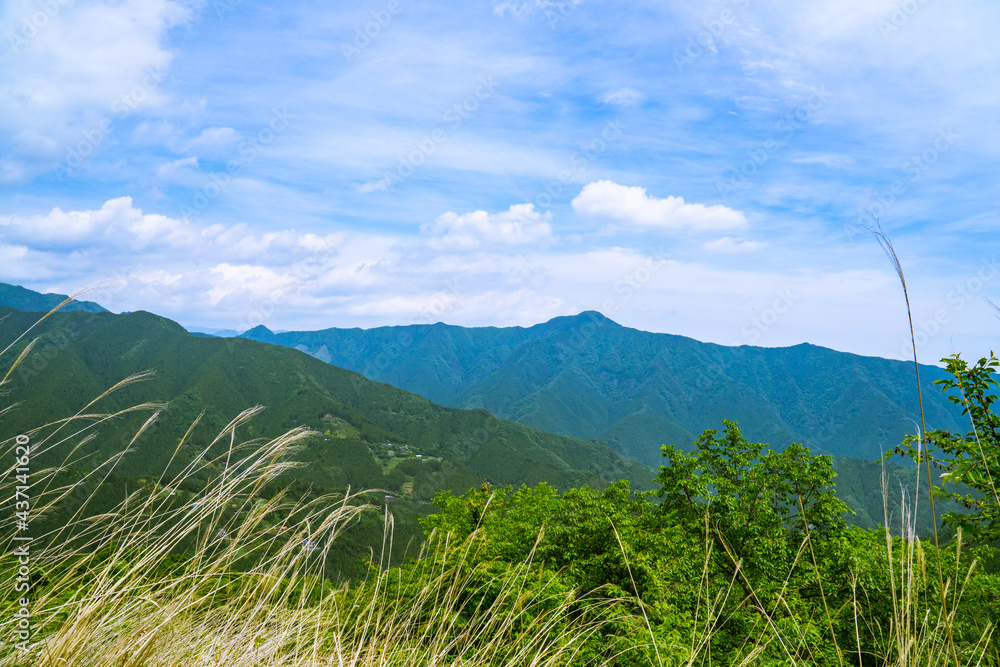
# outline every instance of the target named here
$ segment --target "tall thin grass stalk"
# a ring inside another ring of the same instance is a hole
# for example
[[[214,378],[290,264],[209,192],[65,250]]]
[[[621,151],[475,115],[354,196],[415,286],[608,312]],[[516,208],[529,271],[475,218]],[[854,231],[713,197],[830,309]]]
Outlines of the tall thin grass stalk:
[[[930,456],[924,440],[927,432],[925,418],[915,333],[905,276],[900,262],[891,242],[876,221],[874,226],[868,228],[886,255],[896,272],[902,286],[906,307],[913,354],[920,419],[919,443],[923,446],[928,488],[938,577],[940,600],[943,611],[947,617],[947,602],[941,557],[933,487],[933,479],[930,466]],[[955,667],[959,667],[959,662],[953,639],[953,633],[949,623],[948,628],[949,647]]]

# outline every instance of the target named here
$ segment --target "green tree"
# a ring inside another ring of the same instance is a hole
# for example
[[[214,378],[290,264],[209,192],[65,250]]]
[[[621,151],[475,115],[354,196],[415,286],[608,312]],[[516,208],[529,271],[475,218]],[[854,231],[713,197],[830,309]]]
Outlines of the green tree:
[[[725,431],[720,437],[715,429],[706,430],[696,441],[694,451],[688,455],[672,445],[661,448],[669,464],[661,466],[657,479],[664,514],[705,535],[707,558],[705,576],[711,590],[733,589],[722,608],[714,610],[719,622],[712,634],[713,655],[729,655],[735,662],[749,640],[762,647],[761,661],[783,662],[789,636],[798,638],[794,641],[827,645],[830,655],[813,657],[826,664],[838,664],[837,647],[847,635],[846,618],[841,612],[850,598],[848,529],[844,516],[850,509],[834,496],[832,456],[812,455],[806,447],[795,443],[779,453],[744,438],[736,422],[724,421]]]
[[[934,487],[935,496],[959,501],[969,512],[949,512],[941,517],[945,524],[961,529],[965,535],[982,542],[1000,539],[1000,425],[1000,416],[994,410],[999,384],[996,376],[1000,362],[991,352],[990,358],[983,358],[971,366],[957,355],[942,359],[951,378],[936,381],[945,392],[955,391],[947,398],[963,408],[963,412],[970,420],[971,430],[964,435],[942,430],[930,430],[926,435],[927,446],[922,448],[919,436],[908,436],[904,442],[905,453],[918,462],[924,461],[923,455],[928,452],[932,463],[945,470],[941,477],[942,484]]]
[[[736,423],[726,420],[722,437],[715,429],[706,430],[696,441],[694,451],[688,454],[673,446],[663,446],[662,452],[668,463],[661,467],[655,481],[661,486],[657,493],[663,500],[663,510],[710,527],[719,549],[730,555],[733,564],[742,560],[744,570],[767,579],[780,580],[788,571],[789,563],[807,533],[824,538],[841,534],[847,526],[843,516],[850,509],[834,496],[832,456],[811,455],[807,447],[794,443],[781,452],[766,450],[763,443],[750,443],[742,434]]]

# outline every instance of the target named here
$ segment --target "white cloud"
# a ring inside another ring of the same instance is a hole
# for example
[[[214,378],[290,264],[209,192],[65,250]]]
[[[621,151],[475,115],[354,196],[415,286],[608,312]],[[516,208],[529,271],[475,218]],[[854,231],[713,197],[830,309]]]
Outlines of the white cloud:
[[[827,153],[823,153],[793,158],[792,163],[803,164],[819,164],[833,168],[846,168],[851,166],[856,162],[853,158],[847,155]]]
[[[206,150],[211,151],[230,146],[236,143],[242,137],[237,131],[230,127],[210,127],[205,129],[197,136],[193,138],[188,142],[187,147],[188,151],[195,151]]]
[[[14,183],[23,180],[25,176],[25,171],[23,163],[13,160],[5,158],[0,160],[0,182],[7,183]]]
[[[354,186],[357,191],[363,193],[369,193],[377,191],[386,192],[391,185],[391,178],[387,176],[381,179],[367,182]]]
[[[492,214],[482,210],[460,215],[450,211],[438,217],[434,223],[422,226],[421,231],[435,237],[431,242],[432,247],[439,248],[472,249],[487,244],[518,245],[537,243],[550,243],[555,240],[552,232],[550,212],[540,213],[530,204],[512,205],[508,211]]]
[[[0,237],[4,246],[18,244],[36,252],[71,249],[76,257],[88,257],[98,267],[107,255],[117,255],[127,260],[123,252],[156,253],[175,258],[173,263],[202,259],[224,262],[254,258],[258,263],[280,265],[309,254],[333,254],[332,250],[344,240],[341,234],[318,235],[313,233],[301,233],[288,229],[255,235],[244,224],[203,226],[191,221],[155,214],[148,214],[133,205],[132,197],[122,197],[106,201],[99,210],[71,211],[65,212],[58,206],[45,215],[0,217]]]
[[[658,198],[647,194],[645,188],[625,186],[606,180],[589,183],[571,202],[573,209],[579,214],[637,228],[668,230],[681,230],[708,231],[745,228],[749,224],[743,213],[721,205],[687,204],[682,197],[669,196],[665,198]]]
[[[756,252],[766,247],[767,243],[736,239],[728,236],[716,240],[705,243],[702,247],[704,250],[715,254],[739,254]]]
[[[17,38],[16,48],[8,49],[0,61],[0,130],[32,128],[63,144],[67,139],[79,139],[73,134],[93,129],[101,118],[112,118],[163,102],[158,90],[172,59],[172,54],[161,46],[166,30],[193,19],[193,12],[182,3],[171,0],[139,0],[37,3],[33,0],[19,0],[8,5],[0,18],[0,30],[6,44]]]
[[[158,166],[156,174],[161,181],[182,183],[189,185],[194,185],[200,182],[200,171],[198,168],[198,158],[194,156],[183,158],[171,161]]]
[[[645,100],[645,95],[630,87],[626,87],[610,92],[601,97],[601,101],[606,104],[622,107],[634,106]]]
[[[234,328],[265,302],[299,303],[299,307],[316,307],[316,303],[303,304],[301,294],[318,289],[337,290],[336,279],[360,260],[342,253],[346,237],[342,234],[301,233],[291,229],[255,233],[245,224],[210,226],[141,211],[128,196],[107,201],[99,210],[67,211],[57,208],[43,215],[0,217],[0,280],[14,280],[29,287],[69,293],[114,275],[124,286],[101,304],[114,310],[147,309],[171,317],[207,314],[214,320],[224,313],[226,327]]]

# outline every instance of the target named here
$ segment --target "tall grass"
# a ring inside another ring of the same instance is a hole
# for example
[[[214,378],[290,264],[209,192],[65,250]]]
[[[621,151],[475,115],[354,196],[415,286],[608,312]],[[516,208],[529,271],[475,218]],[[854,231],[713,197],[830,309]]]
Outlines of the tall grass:
[[[74,482],[61,483],[81,447],[97,436],[96,430],[103,422],[137,412],[149,414],[133,443],[156,421],[162,404],[149,403],[108,414],[95,411],[101,400],[120,389],[149,377],[143,373],[118,383],[72,416],[31,430],[32,456],[64,454],[60,465],[30,473],[31,520],[37,525],[46,515],[60,518],[55,528],[30,542],[31,591],[19,591],[16,560],[0,570],[0,665],[115,667],[261,667],[469,665],[570,665],[587,638],[601,627],[587,611],[595,604],[536,580],[540,571],[530,560],[496,573],[469,558],[476,536],[457,546],[444,538],[423,552],[417,568],[386,570],[387,562],[374,563],[368,579],[351,587],[334,585],[324,569],[328,554],[338,548],[337,537],[363,512],[374,511],[360,492],[303,500],[280,494],[265,500],[261,490],[294,468],[294,454],[304,439],[314,434],[300,427],[269,441],[238,442],[236,431],[262,408],[251,408],[234,419],[199,456],[175,474],[134,490],[111,511],[93,512],[89,496],[70,514],[65,509],[68,500],[104,485],[128,449]],[[13,501],[16,484],[15,438],[0,444],[5,467],[0,496]],[[28,652],[17,648],[18,599],[28,596],[32,633]],[[190,480],[207,476],[209,481],[192,497],[177,491]],[[0,542],[8,555],[20,544],[8,526]],[[4,381],[33,348],[32,340],[12,363]],[[226,451],[211,462],[204,457],[220,443]],[[188,436],[178,443],[166,468],[170,469]],[[391,517],[387,517],[386,541],[391,541]]]
[[[253,502],[263,484],[289,470],[288,457],[307,432],[299,428],[273,440],[255,444],[242,459],[236,456],[194,499],[179,503],[169,493],[197,470],[190,466],[177,477],[135,491],[111,512],[88,517],[80,510],[51,534],[37,537],[44,547],[32,554],[31,569],[47,580],[32,591],[31,617],[37,640],[27,655],[4,644],[0,665],[170,666],[213,667],[348,665],[567,665],[596,625],[581,619],[581,601],[571,592],[531,584],[537,569],[530,562],[491,576],[466,557],[475,540],[456,546],[444,541],[404,578],[402,571],[374,569],[369,579],[352,590],[331,584],[323,568],[328,551],[337,548],[337,537],[359,513],[372,510],[358,494],[302,501],[279,495],[263,503]],[[49,510],[82,482],[42,492]],[[8,602],[18,599],[13,575],[0,580],[0,598]],[[0,638],[14,637],[17,619],[9,612],[0,619]],[[252,409],[236,419],[222,436],[233,441],[236,427],[254,414]],[[489,605],[474,604],[476,588],[490,588]],[[52,477],[55,470],[46,470],[32,488]],[[8,483],[0,491],[8,497],[14,491]]]

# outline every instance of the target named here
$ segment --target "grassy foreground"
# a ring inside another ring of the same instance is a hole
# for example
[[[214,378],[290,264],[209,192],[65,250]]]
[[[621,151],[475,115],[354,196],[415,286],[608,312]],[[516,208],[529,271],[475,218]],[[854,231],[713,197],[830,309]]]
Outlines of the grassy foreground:
[[[4,567],[0,573],[0,665],[116,667],[215,667],[467,665],[951,665],[997,664],[989,649],[993,626],[986,622],[978,636],[962,636],[957,652],[950,651],[963,594],[975,566],[957,550],[950,556],[947,615],[936,601],[928,551],[913,534],[898,538],[856,530],[877,567],[861,567],[846,581],[847,603],[822,586],[831,579],[819,576],[820,596],[803,606],[802,579],[822,571],[821,543],[804,534],[787,572],[777,573],[777,589],[750,564],[718,552],[710,520],[700,544],[689,541],[669,554],[688,553],[690,581],[649,582],[648,571],[679,571],[644,559],[642,516],[648,516],[620,485],[603,492],[580,490],[558,498],[543,487],[511,493],[482,489],[445,503],[420,557],[398,568],[373,557],[369,578],[349,586],[332,585],[323,567],[340,534],[362,512],[373,511],[359,494],[302,501],[281,494],[262,500],[261,488],[288,470],[306,431],[296,430],[272,441],[237,444],[236,431],[256,410],[239,415],[218,438],[228,446],[219,474],[194,498],[179,503],[173,493],[196,468],[136,490],[112,510],[93,514],[83,504],[51,534],[35,536],[19,579],[17,531],[6,531]],[[584,562],[582,578],[569,576],[570,565],[557,566],[553,547],[575,557],[558,535],[559,521],[546,518],[541,506],[572,513],[574,498],[597,511],[570,521],[577,535],[595,531],[589,520],[604,517],[612,543],[605,554],[588,543],[580,546],[598,560]],[[59,485],[59,469],[31,472],[32,518],[59,510],[61,502],[92,480],[85,478]],[[111,415],[82,414],[29,435],[36,448],[65,446]],[[619,584],[575,585],[587,574],[617,567],[622,572]],[[5,472],[2,497],[15,497],[17,465]],[[736,646],[729,641],[734,623],[746,633]],[[4,460],[17,460],[14,441],[5,443]],[[471,512],[476,522],[464,528],[452,522]],[[678,605],[694,612],[686,621],[677,621]],[[114,460],[91,475],[109,475]],[[27,645],[17,633],[27,618]],[[718,570],[717,561],[730,559],[730,570]],[[639,524],[628,527],[626,516],[638,517]],[[385,541],[392,540],[390,516]]]
[[[525,581],[534,575],[530,561],[497,577],[483,577],[481,568],[462,556],[473,542],[426,553],[406,578],[399,571],[374,568],[370,579],[351,590],[334,587],[323,575],[324,554],[335,547],[337,534],[366,507],[353,496],[315,500],[305,505],[280,496],[263,503],[250,502],[262,485],[288,467],[283,462],[305,434],[297,431],[259,446],[207,486],[194,504],[176,505],[164,489],[177,488],[184,479],[162,480],[155,490],[139,489],[113,511],[86,518],[82,510],[59,533],[39,537],[28,561],[30,588],[25,594],[15,590],[18,564],[8,557],[1,586],[4,609],[1,627],[3,665],[182,666],[516,664],[564,664],[595,626],[583,619],[587,608],[573,593],[534,586],[526,592]],[[57,471],[40,471],[31,495],[45,503],[38,511],[52,510],[73,487],[45,488]],[[29,595],[30,649],[17,650],[18,598]],[[490,606],[475,606],[469,592],[480,585],[492,588]],[[252,414],[246,413],[234,421],[227,437]],[[286,518],[282,526],[267,520],[273,516]],[[7,540],[8,555],[19,547]],[[5,497],[15,490],[7,485]]]

